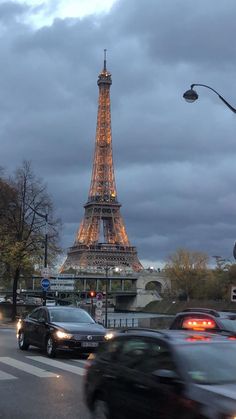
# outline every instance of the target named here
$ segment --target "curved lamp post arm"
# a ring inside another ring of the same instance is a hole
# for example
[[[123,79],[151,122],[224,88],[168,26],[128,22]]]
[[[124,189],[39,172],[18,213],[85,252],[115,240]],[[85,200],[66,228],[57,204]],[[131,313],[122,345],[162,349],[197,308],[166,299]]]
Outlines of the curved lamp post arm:
[[[192,89],[196,86],[199,86],[207,88],[212,91],[219,97],[221,101],[223,101],[226,106],[234,113],[236,113],[236,109],[225,100],[216,90],[207,85],[203,84],[192,84],[191,87],[191,89],[185,92],[183,96],[187,101],[192,102],[198,99],[198,94]]]

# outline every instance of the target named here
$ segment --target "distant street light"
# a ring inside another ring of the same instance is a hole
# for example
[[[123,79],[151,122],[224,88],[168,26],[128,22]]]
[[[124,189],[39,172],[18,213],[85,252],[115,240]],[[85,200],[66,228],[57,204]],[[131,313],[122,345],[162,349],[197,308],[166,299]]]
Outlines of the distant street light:
[[[119,268],[118,268],[114,266],[109,266],[108,263],[105,267],[105,279],[106,277],[105,284],[105,328],[107,328],[108,324],[108,285],[109,279],[108,274],[110,269],[111,269],[117,272],[119,271]]]
[[[193,90],[193,87],[198,86],[204,87],[214,92],[224,103],[233,113],[236,113],[236,109],[225,100],[216,90],[207,85],[203,84],[192,84],[190,90],[187,90],[183,95],[184,99],[188,102],[191,103],[197,100],[199,96],[195,90]]]
[[[107,264],[105,267],[106,280],[105,283],[105,328],[107,328],[108,322],[108,317],[107,319],[108,313],[108,275],[109,267]]]

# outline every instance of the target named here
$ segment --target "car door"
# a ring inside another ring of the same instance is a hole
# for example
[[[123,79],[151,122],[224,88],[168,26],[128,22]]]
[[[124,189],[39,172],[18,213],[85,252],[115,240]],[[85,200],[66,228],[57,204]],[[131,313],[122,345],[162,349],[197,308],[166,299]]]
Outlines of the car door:
[[[45,344],[46,332],[47,334],[48,326],[47,327],[48,319],[47,312],[45,309],[41,308],[38,310],[37,317],[34,327],[35,332],[35,344],[40,347],[44,348]]]
[[[187,383],[181,373],[180,367],[175,357],[175,352],[172,347],[164,340],[156,338],[148,338],[148,349],[146,354],[135,367],[137,374],[135,380],[134,391],[135,399],[139,398],[139,411],[136,418],[152,419],[158,417],[158,419],[180,419],[192,419],[196,416],[195,406],[186,394]],[[142,382],[144,387],[143,393],[135,389],[142,386]]]
[[[152,419],[156,417],[165,419],[168,418],[179,419],[180,406],[178,392],[174,386],[161,382],[155,373],[158,369],[169,370],[175,372],[176,368],[172,353],[165,342],[157,339],[130,336],[125,339],[117,356],[116,363],[116,378],[113,384],[113,394],[116,399],[115,411],[121,412],[119,418],[136,419]]]
[[[126,336],[125,338],[121,338],[119,351],[116,352],[111,371],[107,371],[110,381],[110,397],[112,402],[114,417],[118,419],[143,419],[150,418],[150,406],[148,402],[150,387],[150,382],[149,377],[144,377],[144,374],[137,370],[136,367],[144,356],[145,358],[148,348],[148,342],[143,337]]]
[[[30,313],[24,321],[24,325],[25,333],[27,337],[28,342],[33,345],[36,345],[37,343],[37,333],[36,333],[38,321],[39,312],[40,308],[36,308]]]

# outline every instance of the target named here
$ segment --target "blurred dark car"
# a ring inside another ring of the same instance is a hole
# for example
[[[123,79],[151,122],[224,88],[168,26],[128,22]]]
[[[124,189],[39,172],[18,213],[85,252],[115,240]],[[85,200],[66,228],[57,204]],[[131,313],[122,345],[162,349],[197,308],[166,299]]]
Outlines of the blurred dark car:
[[[236,341],[233,337],[204,332],[176,331],[134,330],[130,329],[119,333],[113,338],[104,344],[93,358],[87,361],[86,372],[84,378],[84,395],[85,401],[91,413],[91,418],[110,419],[229,419],[236,419],[236,364],[235,359]]]
[[[83,309],[72,307],[50,307],[44,306],[34,309],[25,319],[20,319],[17,325],[17,329],[18,345],[21,350],[27,350],[30,345],[45,349],[48,357],[55,357],[57,350],[75,350],[84,353],[90,353],[98,349],[99,345],[105,340],[106,330],[102,325],[96,323],[90,315]]]
[[[177,314],[170,325],[170,329],[175,330],[187,330],[204,331],[208,331],[216,333],[225,333],[231,334],[236,336],[236,313],[228,311],[217,311],[212,309],[202,308],[188,308]]]

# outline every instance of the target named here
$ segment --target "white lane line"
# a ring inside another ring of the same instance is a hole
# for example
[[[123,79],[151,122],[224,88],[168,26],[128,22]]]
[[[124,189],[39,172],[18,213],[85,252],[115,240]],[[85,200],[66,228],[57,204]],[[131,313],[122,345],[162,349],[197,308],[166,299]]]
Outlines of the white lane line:
[[[42,369],[31,365],[21,361],[19,361],[13,358],[7,357],[0,357],[0,362],[8,365],[12,367],[16,368],[25,372],[36,376],[42,378],[54,377],[58,377],[59,376],[51,372],[46,371]]]
[[[14,376],[5,372],[0,370],[0,381],[3,380],[7,380],[16,379],[18,378]]]
[[[64,362],[54,360],[46,358],[42,356],[27,356],[27,358],[35,361],[43,363],[52,367],[58,368],[78,375],[84,375],[84,369],[79,367],[64,363]]]
[[[77,362],[78,363],[85,364],[86,362],[86,360],[72,359],[70,360],[73,362]]]

